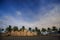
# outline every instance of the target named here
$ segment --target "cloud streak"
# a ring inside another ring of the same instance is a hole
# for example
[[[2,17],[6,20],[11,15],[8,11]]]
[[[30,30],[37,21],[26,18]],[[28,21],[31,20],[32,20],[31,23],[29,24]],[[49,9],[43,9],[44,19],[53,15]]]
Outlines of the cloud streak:
[[[18,4],[18,5],[12,6],[13,4],[6,2],[6,5],[8,6],[8,4],[10,4],[9,6],[8,9],[10,9],[10,10],[7,10],[6,6],[5,9],[4,9],[4,7],[2,7],[3,8],[3,11],[2,11],[3,13],[0,13],[0,15],[3,15],[3,16],[0,16],[0,27],[7,27],[8,25],[11,25],[14,26],[15,25],[18,26],[20,28],[21,26],[25,26],[27,29],[28,27],[32,27],[33,28],[37,26],[39,28],[41,29],[42,27],[47,28],[47,27],[57,26],[59,28],[60,27],[60,5],[59,2],[57,0],[53,0],[54,1],[50,0],[49,2],[48,0],[39,0],[39,1],[37,1],[35,0],[35,1],[27,1],[27,0],[26,1],[21,1],[21,3],[18,2],[18,3],[13,1],[10,1],[15,4]],[[6,9],[7,12],[4,12],[4,10]],[[13,9],[11,12],[10,10]],[[35,4],[37,4],[35,5]],[[8,3],[8,4],[7,4]],[[1,7],[0,7],[1,8]],[[16,7],[16,8],[15,8]],[[11,8],[11,9],[10,9]]]
[[[14,26],[15,25],[21,27],[22,26],[26,26],[26,28],[31,27],[33,28],[37,26],[37,27],[41,29],[42,27],[47,28],[48,27],[57,26],[59,29],[60,25],[60,8],[59,10],[60,6],[59,4],[58,6],[54,6],[54,8],[53,9],[48,11],[48,12],[45,13],[45,15],[40,17],[40,15],[36,16],[36,18],[40,19],[34,22],[28,22],[23,20],[23,18],[16,19],[15,17],[11,16],[4,16],[5,21],[4,19],[3,22],[3,23],[7,25],[11,25]],[[21,12],[17,12],[19,13]],[[43,10],[43,12],[44,12],[44,11]],[[19,14],[19,15],[20,15],[21,14]],[[2,21],[2,20],[1,19],[1,21]],[[0,24],[1,24],[1,23],[0,22]]]

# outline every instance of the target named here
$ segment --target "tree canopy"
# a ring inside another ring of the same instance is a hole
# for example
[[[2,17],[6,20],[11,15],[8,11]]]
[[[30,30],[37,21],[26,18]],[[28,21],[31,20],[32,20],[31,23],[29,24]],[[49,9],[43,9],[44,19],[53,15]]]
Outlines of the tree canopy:
[[[9,25],[10,26],[6,28],[6,29],[7,32],[11,32],[12,28],[11,27],[13,26]]]
[[[41,31],[44,32],[47,30],[44,28],[43,27]]]
[[[18,31],[18,27],[16,26],[14,26],[13,29],[14,31]]]
[[[57,30],[56,26],[53,26],[52,29],[52,31],[57,31]]]

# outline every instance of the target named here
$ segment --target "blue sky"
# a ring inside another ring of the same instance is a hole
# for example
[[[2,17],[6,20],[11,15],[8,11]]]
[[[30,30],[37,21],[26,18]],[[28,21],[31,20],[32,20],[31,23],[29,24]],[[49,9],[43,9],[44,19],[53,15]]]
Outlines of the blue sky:
[[[60,25],[60,17],[59,19],[60,15],[60,0],[0,0],[0,27],[5,27],[9,25],[15,26],[13,25],[15,25],[20,27],[24,25],[24,26],[29,27],[35,28],[34,27],[36,26],[40,28],[45,27],[45,28],[51,26],[55,25],[55,26],[59,27]]]

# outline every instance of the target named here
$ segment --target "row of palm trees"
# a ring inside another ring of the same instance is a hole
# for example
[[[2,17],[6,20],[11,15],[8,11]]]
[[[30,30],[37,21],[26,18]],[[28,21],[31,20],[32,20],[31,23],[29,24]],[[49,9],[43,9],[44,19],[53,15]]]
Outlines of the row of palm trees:
[[[51,28],[48,27],[47,29],[43,28],[41,29],[43,30],[41,30],[36,27],[34,28],[36,29],[31,29],[33,28],[29,27],[28,31],[35,32],[37,32],[39,36],[41,33],[42,32],[47,32],[45,31],[50,32],[54,31],[55,32],[60,33],[60,28],[58,29],[57,30],[56,26],[54,26]],[[11,25],[8,25],[10,26],[6,28],[5,31],[6,32],[11,32],[12,30],[15,31],[19,31],[23,30],[24,31],[26,29],[25,26],[21,26],[23,27],[19,29],[18,28],[17,26],[14,26],[13,29]],[[4,29],[0,29],[3,31],[4,31]]]

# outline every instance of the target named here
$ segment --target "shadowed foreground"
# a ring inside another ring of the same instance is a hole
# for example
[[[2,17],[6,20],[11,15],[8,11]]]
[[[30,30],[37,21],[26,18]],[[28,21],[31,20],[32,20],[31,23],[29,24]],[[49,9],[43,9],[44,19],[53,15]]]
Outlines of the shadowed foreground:
[[[60,40],[60,36],[41,36],[39,37],[0,37],[0,40]]]

